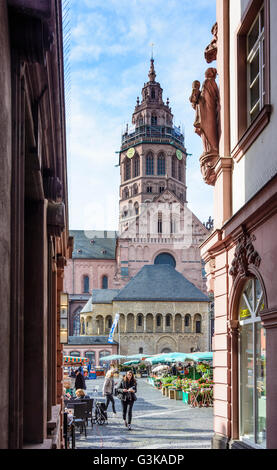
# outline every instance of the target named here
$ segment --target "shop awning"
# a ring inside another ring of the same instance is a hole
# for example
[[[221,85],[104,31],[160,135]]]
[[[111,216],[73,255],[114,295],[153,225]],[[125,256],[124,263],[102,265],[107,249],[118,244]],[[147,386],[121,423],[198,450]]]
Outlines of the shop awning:
[[[64,356],[63,361],[64,359],[64,364],[71,363],[78,364],[78,363],[80,364],[85,363],[83,364],[89,363],[89,358],[85,357],[71,356]]]

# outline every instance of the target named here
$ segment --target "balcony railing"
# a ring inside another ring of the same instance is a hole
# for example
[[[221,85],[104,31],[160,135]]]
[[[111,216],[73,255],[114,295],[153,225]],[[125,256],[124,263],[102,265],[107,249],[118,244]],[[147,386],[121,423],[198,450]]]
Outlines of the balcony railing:
[[[184,148],[184,137],[180,132],[179,128],[175,127],[157,126],[144,125],[136,128],[122,135],[122,148],[125,148],[136,143],[147,142],[158,142],[169,143],[174,142]]]

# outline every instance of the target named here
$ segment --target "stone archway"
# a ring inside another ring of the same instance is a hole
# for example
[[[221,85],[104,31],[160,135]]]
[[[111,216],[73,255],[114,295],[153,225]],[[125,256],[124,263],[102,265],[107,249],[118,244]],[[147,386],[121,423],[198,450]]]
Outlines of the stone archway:
[[[164,335],[166,336],[162,336],[157,342],[156,347],[156,352],[157,354],[162,352],[163,350],[168,349],[170,349],[172,353],[173,352],[177,351],[177,344],[174,338],[168,335]]]

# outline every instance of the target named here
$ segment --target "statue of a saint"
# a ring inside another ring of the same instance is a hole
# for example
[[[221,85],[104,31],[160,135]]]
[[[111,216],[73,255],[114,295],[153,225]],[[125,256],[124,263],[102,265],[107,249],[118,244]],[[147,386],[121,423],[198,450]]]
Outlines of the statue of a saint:
[[[193,81],[192,95],[191,93],[190,100],[192,106],[196,111],[196,115],[194,125],[195,131],[202,139],[204,150],[204,154],[218,154],[219,142],[219,92],[217,84],[215,80],[218,71],[214,68],[208,68],[205,73],[205,79],[200,92],[200,81]]]

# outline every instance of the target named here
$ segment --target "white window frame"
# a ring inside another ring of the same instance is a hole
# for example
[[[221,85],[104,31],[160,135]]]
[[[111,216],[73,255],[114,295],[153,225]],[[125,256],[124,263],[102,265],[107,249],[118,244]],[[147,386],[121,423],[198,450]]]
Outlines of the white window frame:
[[[263,4],[252,25],[247,35],[247,73],[248,95],[248,126],[256,119],[251,118],[258,106],[260,112],[265,103],[265,86],[264,82],[265,70],[264,44],[265,38],[265,28],[261,26],[261,15],[262,9],[265,15],[264,4]],[[258,75],[254,78],[253,82],[250,82],[250,67],[253,60],[258,51],[259,57],[259,68]],[[258,18],[259,24],[259,34],[255,44],[249,52],[248,45],[249,37],[256,23]],[[256,82],[259,78],[259,99],[255,105],[251,109],[251,90]]]

